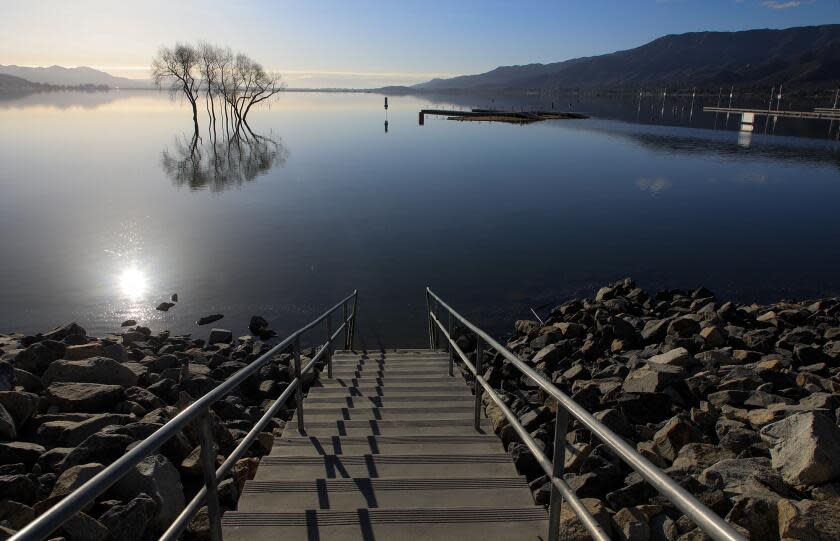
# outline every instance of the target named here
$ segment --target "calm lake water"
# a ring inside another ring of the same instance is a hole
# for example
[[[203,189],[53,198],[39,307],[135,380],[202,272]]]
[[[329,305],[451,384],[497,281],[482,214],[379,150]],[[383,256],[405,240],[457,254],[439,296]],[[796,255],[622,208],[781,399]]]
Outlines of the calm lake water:
[[[96,335],[117,331],[122,320],[133,318],[154,328],[205,336],[210,329],[193,324],[199,316],[220,311],[226,318],[215,324],[245,335],[249,316],[261,313],[280,333],[296,328],[356,287],[360,290],[360,336],[367,345],[422,345],[425,336],[423,287],[429,285],[474,321],[502,334],[531,307],[543,311],[571,295],[588,294],[609,281],[631,275],[645,289],[706,286],[727,297],[756,302],[840,294],[840,146],[832,139],[791,137],[783,121],[775,135],[740,136],[735,130],[710,130],[711,116],[696,112],[689,127],[682,109],[658,123],[654,115],[633,122],[636,103],[574,104],[601,116],[587,120],[551,121],[524,126],[426,119],[426,126],[418,126],[418,109],[434,105],[468,105],[466,97],[447,104],[444,98],[391,97],[386,134],[382,95],[286,93],[268,108],[251,113],[253,131],[269,139],[232,153],[218,148],[218,172],[212,167],[206,132],[197,166],[182,151],[192,121],[185,106],[155,92],[43,93],[0,102],[0,331],[34,332],[74,319]],[[155,311],[155,306],[177,291],[181,301],[167,313]]]

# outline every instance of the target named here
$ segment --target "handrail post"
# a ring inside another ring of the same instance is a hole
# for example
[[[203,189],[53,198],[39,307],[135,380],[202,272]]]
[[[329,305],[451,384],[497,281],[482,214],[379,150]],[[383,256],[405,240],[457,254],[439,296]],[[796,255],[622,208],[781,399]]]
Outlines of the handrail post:
[[[355,339],[355,331],[357,319],[358,296],[358,292],[355,292],[353,299],[353,307],[351,316],[350,329],[349,349],[353,351]]]
[[[437,350],[440,348],[440,335],[439,328],[434,324],[434,349]],[[434,314],[439,320],[440,310],[440,304],[435,302]]]
[[[429,348],[430,350],[434,349],[433,338],[433,322],[431,316],[431,297],[427,288],[426,295],[426,309],[427,331],[429,343]]]
[[[569,413],[562,405],[558,403],[555,423],[554,442],[552,461],[552,478],[562,478],[564,470],[567,430],[568,430]],[[548,525],[549,529],[548,537],[548,541],[559,541],[559,524],[561,511],[562,497],[559,490],[554,483],[551,483],[551,488]]]
[[[449,375],[454,377],[454,352],[451,343],[447,340],[447,348],[449,352]],[[450,339],[453,339],[452,332],[453,325],[452,324],[452,313],[448,311],[448,334]]]
[[[326,354],[328,361],[328,378],[332,379],[333,375],[333,355],[332,332],[332,323],[331,318],[332,314],[328,314],[326,318],[327,346],[328,350]]]
[[[344,327],[344,345],[343,349],[348,351],[349,347],[349,326],[347,306],[347,302],[346,301],[342,303],[342,307]]]
[[[210,531],[210,537],[212,541],[222,541],[221,518],[216,480],[216,453],[214,445],[211,423],[211,415],[209,411],[198,419],[198,429],[200,441],[200,457],[206,491],[206,498]]]
[[[477,432],[480,428],[481,420],[481,410],[482,394],[483,388],[477,378],[475,384],[474,420],[474,427]],[[482,359],[481,338],[476,335],[476,362],[475,360],[476,378],[481,374]]]
[[[294,342],[294,372],[297,383],[295,391],[298,430],[299,434],[303,435],[305,431],[304,418],[302,385],[301,365],[300,342],[299,335],[296,335]]]

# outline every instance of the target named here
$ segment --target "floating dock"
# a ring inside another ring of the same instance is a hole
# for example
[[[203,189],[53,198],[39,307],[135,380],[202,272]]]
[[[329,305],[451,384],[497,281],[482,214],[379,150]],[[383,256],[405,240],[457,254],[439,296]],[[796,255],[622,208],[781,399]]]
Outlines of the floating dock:
[[[424,125],[425,115],[445,116],[452,120],[485,121],[490,121],[516,123],[529,123],[555,119],[585,119],[590,117],[579,113],[547,111],[522,111],[518,112],[487,109],[472,109],[468,111],[437,109],[424,109],[419,112],[419,125]]]

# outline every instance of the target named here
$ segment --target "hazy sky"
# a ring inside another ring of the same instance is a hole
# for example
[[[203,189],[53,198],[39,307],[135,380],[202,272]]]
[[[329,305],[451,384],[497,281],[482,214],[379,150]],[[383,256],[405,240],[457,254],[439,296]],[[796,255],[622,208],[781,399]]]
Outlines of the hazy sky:
[[[840,23],[840,0],[480,0],[321,0],[140,0],[0,0],[0,64],[93,66],[121,76],[146,77],[151,56],[162,45],[203,39],[246,52],[270,69],[280,71],[291,87],[341,86],[358,87],[416,83],[433,77],[486,71],[500,65],[555,61],[635,47],[664,34],[708,30],[735,30]]]

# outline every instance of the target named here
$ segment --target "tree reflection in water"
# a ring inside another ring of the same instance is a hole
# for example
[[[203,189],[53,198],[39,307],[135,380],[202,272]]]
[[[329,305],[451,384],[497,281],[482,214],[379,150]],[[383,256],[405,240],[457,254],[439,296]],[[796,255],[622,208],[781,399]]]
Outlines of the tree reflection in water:
[[[288,151],[279,139],[250,133],[251,137],[238,137],[219,141],[212,138],[206,144],[196,137],[189,138],[185,136],[177,138],[172,148],[167,147],[163,150],[161,163],[164,171],[176,186],[181,187],[185,186],[192,190],[210,189],[216,193],[254,180],[278,165],[283,166],[288,156]]]

